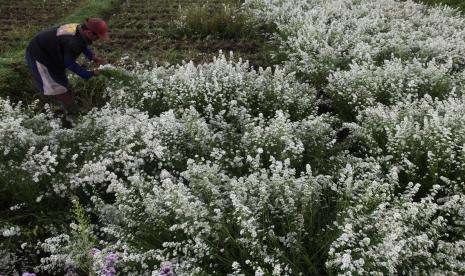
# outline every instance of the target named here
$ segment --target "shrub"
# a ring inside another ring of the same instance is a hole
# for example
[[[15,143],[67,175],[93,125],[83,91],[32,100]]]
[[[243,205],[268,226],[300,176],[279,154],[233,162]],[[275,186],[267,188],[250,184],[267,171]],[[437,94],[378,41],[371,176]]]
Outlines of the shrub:
[[[211,3],[201,4],[192,4],[188,7],[184,8],[179,11],[179,17],[175,23],[175,34],[182,36],[190,36],[206,37],[210,36],[215,38],[230,39],[235,39],[247,37],[251,37],[257,34],[256,27],[249,22],[247,11],[241,8],[241,1],[237,0],[230,0],[225,3],[214,5],[212,7]]]
[[[328,78],[328,83],[325,89],[334,106],[336,112],[344,118],[354,119],[359,112],[369,107],[375,106],[379,103],[386,105],[392,105],[409,96],[416,98],[421,98],[428,95],[434,98],[445,99],[453,92],[462,90],[463,81],[462,74],[454,74],[451,60],[445,64],[438,63],[435,59],[425,62],[415,59],[409,61],[405,61],[395,58],[391,60],[386,60],[382,66],[376,66],[372,60],[368,58],[360,63],[352,63],[349,70],[338,70],[330,74]]]
[[[462,109],[464,109],[463,97],[452,97],[445,100],[433,100],[430,96],[420,100],[407,100],[391,107],[379,106],[367,109],[360,117],[360,125],[353,125],[353,140],[363,140],[369,155],[376,156],[386,156],[386,162],[399,167],[401,171],[401,182],[404,186],[409,182],[422,184],[421,192],[427,192],[434,185],[438,183],[442,177],[459,182],[465,177],[465,166],[463,153],[464,137]],[[463,191],[463,187],[459,185],[453,187],[453,191]]]

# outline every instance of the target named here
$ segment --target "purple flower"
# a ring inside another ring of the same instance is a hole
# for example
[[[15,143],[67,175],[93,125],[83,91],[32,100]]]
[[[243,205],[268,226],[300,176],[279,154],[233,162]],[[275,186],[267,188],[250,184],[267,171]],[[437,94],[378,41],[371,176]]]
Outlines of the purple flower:
[[[167,262],[168,263],[164,263],[160,269],[159,274],[159,276],[173,276],[175,275],[172,269],[171,263]]]
[[[101,250],[97,248],[93,248],[92,251],[92,253],[94,256],[101,253]]]
[[[106,258],[106,262],[109,263],[114,264],[116,260],[117,256],[116,254],[113,253],[109,254]]]
[[[23,271],[22,276],[36,276],[36,274],[34,273],[24,272]]]
[[[110,254],[105,257],[105,264],[101,271],[103,275],[108,276],[115,276],[116,274],[116,270],[114,266],[117,258],[117,255],[113,253]]]

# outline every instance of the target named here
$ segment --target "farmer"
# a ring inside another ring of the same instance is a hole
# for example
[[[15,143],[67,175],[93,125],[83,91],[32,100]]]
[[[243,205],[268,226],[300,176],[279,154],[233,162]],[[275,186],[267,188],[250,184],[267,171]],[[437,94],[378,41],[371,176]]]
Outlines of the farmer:
[[[98,69],[88,71],[75,62],[80,54],[84,53],[87,58],[98,65],[105,64],[105,60],[95,55],[88,46],[97,40],[108,41],[108,26],[106,22],[99,18],[91,18],[86,20],[81,24],[68,24],[46,30],[41,32],[34,37],[29,44],[26,51],[26,59],[28,67],[39,89],[44,95],[53,97],[59,101],[65,113],[65,119],[74,125],[74,118],[79,111],[79,107],[76,102],[73,94],[68,87],[68,80],[64,70],[67,68],[81,77],[87,80],[94,76],[98,76],[100,73]]]

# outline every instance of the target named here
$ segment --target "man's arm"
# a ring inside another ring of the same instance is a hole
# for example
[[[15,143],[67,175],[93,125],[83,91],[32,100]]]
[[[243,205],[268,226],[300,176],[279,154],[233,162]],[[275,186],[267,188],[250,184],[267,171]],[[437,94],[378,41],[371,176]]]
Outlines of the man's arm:
[[[83,68],[72,59],[69,57],[65,57],[64,62],[65,67],[66,67],[81,77],[87,80],[96,75],[93,71],[86,70]]]
[[[86,56],[89,61],[92,61],[94,59],[94,55],[90,48],[88,47],[87,46],[84,50],[84,52],[83,52],[85,56]]]
[[[86,47],[83,53],[87,58],[89,61],[93,61],[94,63],[98,65],[102,65],[107,64],[107,61],[103,58],[99,57],[93,53],[91,49],[88,47]]]
[[[82,49],[79,48],[79,45],[75,44],[75,42],[71,41],[65,41],[64,48],[64,54],[63,52],[64,60],[64,66],[81,77],[87,80],[96,75],[98,75],[92,71],[86,70],[78,64],[76,62],[77,57],[82,53]],[[86,56],[94,57],[94,55],[87,46],[83,51]]]

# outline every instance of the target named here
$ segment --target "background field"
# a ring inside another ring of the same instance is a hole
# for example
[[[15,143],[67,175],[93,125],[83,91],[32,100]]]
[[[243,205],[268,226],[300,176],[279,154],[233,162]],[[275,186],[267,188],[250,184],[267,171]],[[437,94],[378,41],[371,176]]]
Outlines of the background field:
[[[28,41],[37,31],[66,22],[79,22],[91,16],[99,16],[109,21],[111,27],[110,34],[112,38],[112,43],[95,45],[94,49],[106,57],[111,63],[118,63],[122,57],[129,57],[130,63],[151,61],[160,64],[174,64],[191,60],[197,63],[209,61],[221,50],[226,53],[233,51],[236,56],[249,61],[254,68],[270,66],[279,63],[279,57],[271,56],[271,50],[277,48],[269,38],[272,29],[254,30],[246,24],[244,17],[249,16],[238,12],[242,0],[211,0],[207,1],[157,0],[141,0],[125,1],[115,0],[95,1],[91,0],[71,1],[66,0],[40,1],[22,0],[18,1],[1,1],[0,6],[0,88],[2,95],[29,102],[37,98],[34,87],[24,66],[23,53]],[[459,0],[422,0],[422,2],[433,5],[445,4],[465,10],[465,4]],[[182,27],[178,27],[182,18],[186,24]],[[77,91],[86,84],[79,83]]]

